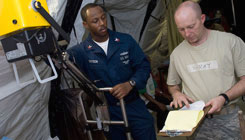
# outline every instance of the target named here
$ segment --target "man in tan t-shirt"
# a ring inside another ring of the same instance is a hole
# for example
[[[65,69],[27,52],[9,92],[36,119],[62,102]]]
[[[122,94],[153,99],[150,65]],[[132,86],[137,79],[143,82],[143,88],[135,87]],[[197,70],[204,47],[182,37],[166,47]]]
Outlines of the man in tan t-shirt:
[[[167,83],[169,86],[169,92],[173,95],[173,100],[170,105],[176,107],[182,107],[184,103],[188,107],[190,103],[199,100],[204,100],[207,106],[212,106],[208,113],[209,114],[220,114],[211,119],[206,119],[196,135],[195,139],[229,139],[240,138],[239,125],[236,116],[238,108],[235,104],[236,100],[235,99],[245,93],[245,44],[240,38],[232,34],[218,31],[210,30],[204,27],[205,15],[202,14],[200,7],[197,3],[190,1],[185,1],[177,9],[174,17],[178,30],[185,40],[174,50],[170,57],[170,63]],[[180,84],[182,84],[182,89],[180,89]],[[230,120],[235,123],[230,124]],[[237,81],[237,76],[240,81]]]

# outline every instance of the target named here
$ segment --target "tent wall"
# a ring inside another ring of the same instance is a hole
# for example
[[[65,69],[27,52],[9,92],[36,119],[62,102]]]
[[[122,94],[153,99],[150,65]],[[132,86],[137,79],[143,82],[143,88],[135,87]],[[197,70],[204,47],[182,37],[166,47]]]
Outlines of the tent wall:
[[[42,84],[35,82],[28,85],[20,86],[16,83],[13,70],[11,64],[7,62],[5,56],[0,55],[0,80],[1,78],[0,90],[0,138],[4,137],[4,136],[14,140],[30,140],[35,139],[46,140],[50,138],[49,126],[48,115],[48,103],[50,88],[50,83]],[[33,77],[29,62],[27,61],[16,62],[21,81],[27,81],[33,79]],[[37,67],[42,78],[50,75],[51,71],[45,63],[36,63]],[[3,54],[2,51],[4,50],[0,50],[1,54]]]
[[[50,82],[43,84],[41,84],[37,81],[33,83],[21,85],[17,84],[14,75],[12,64],[7,62],[6,58],[4,54],[2,46],[0,44],[0,139],[6,137],[12,140],[53,140],[50,136],[50,132],[48,116],[48,103],[50,91]],[[48,7],[50,13],[59,24],[61,24],[64,13],[64,9],[66,5],[66,0],[52,1],[54,0],[47,0]],[[20,75],[20,82],[22,83],[33,79],[33,72],[28,60],[17,61],[16,63],[19,75]],[[51,75],[51,69],[42,61],[36,63],[37,69],[42,79]]]
[[[68,47],[68,48],[77,44],[81,42],[84,34],[85,34],[85,29],[82,24],[82,20],[80,14],[80,12],[83,6],[84,6],[88,3],[92,3],[95,1],[93,0],[83,0],[82,4],[78,13],[76,17],[75,24],[74,22],[75,31],[73,30],[72,31],[70,35],[71,39],[69,44]],[[76,32],[76,37],[74,33],[75,32]]]
[[[144,20],[146,13],[147,7],[150,0],[132,0],[128,1],[122,0],[97,0],[96,3],[104,5],[107,11],[110,15],[114,17],[115,27],[116,27],[116,31],[127,33],[133,36],[133,38],[137,41],[139,41],[139,37],[140,33]]]
[[[150,19],[149,19],[145,29],[143,33],[142,38],[139,43],[146,55],[150,56],[151,60],[151,65],[153,73],[157,73],[157,69],[163,62],[163,61],[167,59],[168,55],[167,44],[168,46],[167,37],[167,27],[166,29],[167,24],[166,17],[165,19],[166,13],[166,8],[168,3],[166,1],[162,0],[157,0],[157,3],[155,8],[151,15]]]

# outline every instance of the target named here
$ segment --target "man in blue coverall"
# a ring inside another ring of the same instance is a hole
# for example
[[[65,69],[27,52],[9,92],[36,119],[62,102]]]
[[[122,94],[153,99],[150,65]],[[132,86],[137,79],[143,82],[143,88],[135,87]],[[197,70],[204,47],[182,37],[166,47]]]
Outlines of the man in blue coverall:
[[[80,44],[75,46],[68,50],[71,60],[75,62],[79,69],[85,73],[89,78],[91,80],[95,82],[96,86],[100,88],[107,87],[112,87],[111,91],[105,94],[109,107],[109,111],[111,120],[123,120],[120,106],[118,105],[119,99],[124,98],[125,102],[126,112],[128,119],[131,134],[134,140],[156,140],[156,136],[153,122],[153,118],[146,108],[143,100],[141,100],[138,94],[138,90],[144,88],[150,73],[150,65],[143,52],[137,43],[130,35],[112,31],[107,28],[107,22],[106,15],[102,7],[94,3],[90,3],[83,7],[81,14],[84,27],[90,31],[90,34],[86,40]],[[110,125],[109,134],[106,134],[108,140],[126,140],[125,129],[122,125]]]

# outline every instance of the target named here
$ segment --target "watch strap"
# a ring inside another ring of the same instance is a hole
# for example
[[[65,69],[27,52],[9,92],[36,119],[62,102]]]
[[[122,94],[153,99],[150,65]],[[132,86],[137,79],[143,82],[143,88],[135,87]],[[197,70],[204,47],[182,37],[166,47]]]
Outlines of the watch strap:
[[[219,93],[219,96],[223,96],[225,99],[225,101],[224,106],[225,106],[230,102],[229,98],[225,93],[221,93],[220,95]]]

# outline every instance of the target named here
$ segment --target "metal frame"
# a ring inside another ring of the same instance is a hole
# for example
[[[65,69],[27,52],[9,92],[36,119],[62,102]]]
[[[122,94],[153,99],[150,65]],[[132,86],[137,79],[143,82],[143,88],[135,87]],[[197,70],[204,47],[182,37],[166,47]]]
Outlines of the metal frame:
[[[117,121],[103,120],[100,122],[93,120],[88,120],[86,114],[85,110],[81,96],[83,92],[82,90],[79,94],[79,100],[82,110],[83,117],[85,120],[85,125],[88,126],[90,125],[88,124],[97,124],[99,123],[111,125],[125,125],[126,128],[129,127],[126,113],[124,101],[123,99],[120,99],[120,106],[122,110],[123,120],[124,121]],[[87,132],[89,140],[93,140],[92,136],[91,131],[90,129],[87,129]],[[127,140],[131,140],[131,136],[130,132],[126,132],[126,134]],[[102,92],[101,94],[103,94]]]
[[[92,96],[95,101],[95,104],[100,105],[104,105],[104,104],[95,93],[98,92],[100,93],[98,94],[104,94],[105,91],[109,91],[111,89],[110,87],[102,88],[97,88],[90,80],[86,78],[82,72],[75,66],[73,64],[69,59],[68,61],[68,55],[65,53],[63,53],[63,63],[65,66],[65,68],[70,75],[79,83],[83,83],[84,85],[83,81],[88,86],[87,88],[91,89],[89,96],[94,95]],[[126,129],[127,128],[129,127],[125,106],[124,99],[120,99],[120,105],[122,112],[123,120],[121,121],[109,121],[111,120],[106,121],[102,120],[104,121],[99,122],[95,120],[88,120],[86,114],[83,102],[81,96],[83,91],[82,90],[79,94],[79,101],[82,108],[83,117],[85,121],[85,125],[88,126],[90,125],[88,124],[97,124],[99,123],[111,125],[124,125]],[[90,140],[94,140],[92,138],[91,130],[87,129],[88,136]],[[131,134],[128,130],[126,133],[127,140],[131,140]],[[93,93],[94,94],[91,94],[91,90]],[[80,88],[83,89],[83,87]],[[68,72],[69,71],[71,72]]]
[[[73,63],[69,61],[67,53],[63,52],[58,48],[56,49],[58,49],[57,56],[58,54],[58,59],[54,60],[59,62],[55,64],[60,64],[59,66],[65,69],[75,81],[79,83],[80,88],[85,91],[88,95],[92,97],[97,105],[102,105],[103,103],[98,97],[95,93],[99,91],[102,95],[104,91],[108,91],[112,88],[105,87],[107,88],[98,88],[80,71]],[[39,2],[35,0],[32,1],[33,9],[35,10],[41,14],[60,34],[67,42],[71,41],[69,36],[56,22],[48,13],[42,6],[40,2]],[[122,111],[123,119],[122,121],[104,121],[104,119],[101,123],[103,124],[114,125],[124,125],[127,129],[129,126],[125,107],[124,98],[120,99],[120,106]],[[81,95],[83,91],[82,90],[79,94],[79,101],[82,108],[83,116],[86,122],[85,122],[87,127],[90,124],[98,124],[98,121],[92,120],[88,120],[86,114]],[[128,140],[131,140],[131,135],[130,131],[126,131],[126,136]],[[88,136],[90,140],[94,139],[92,137],[91,130],[87,130]]]

